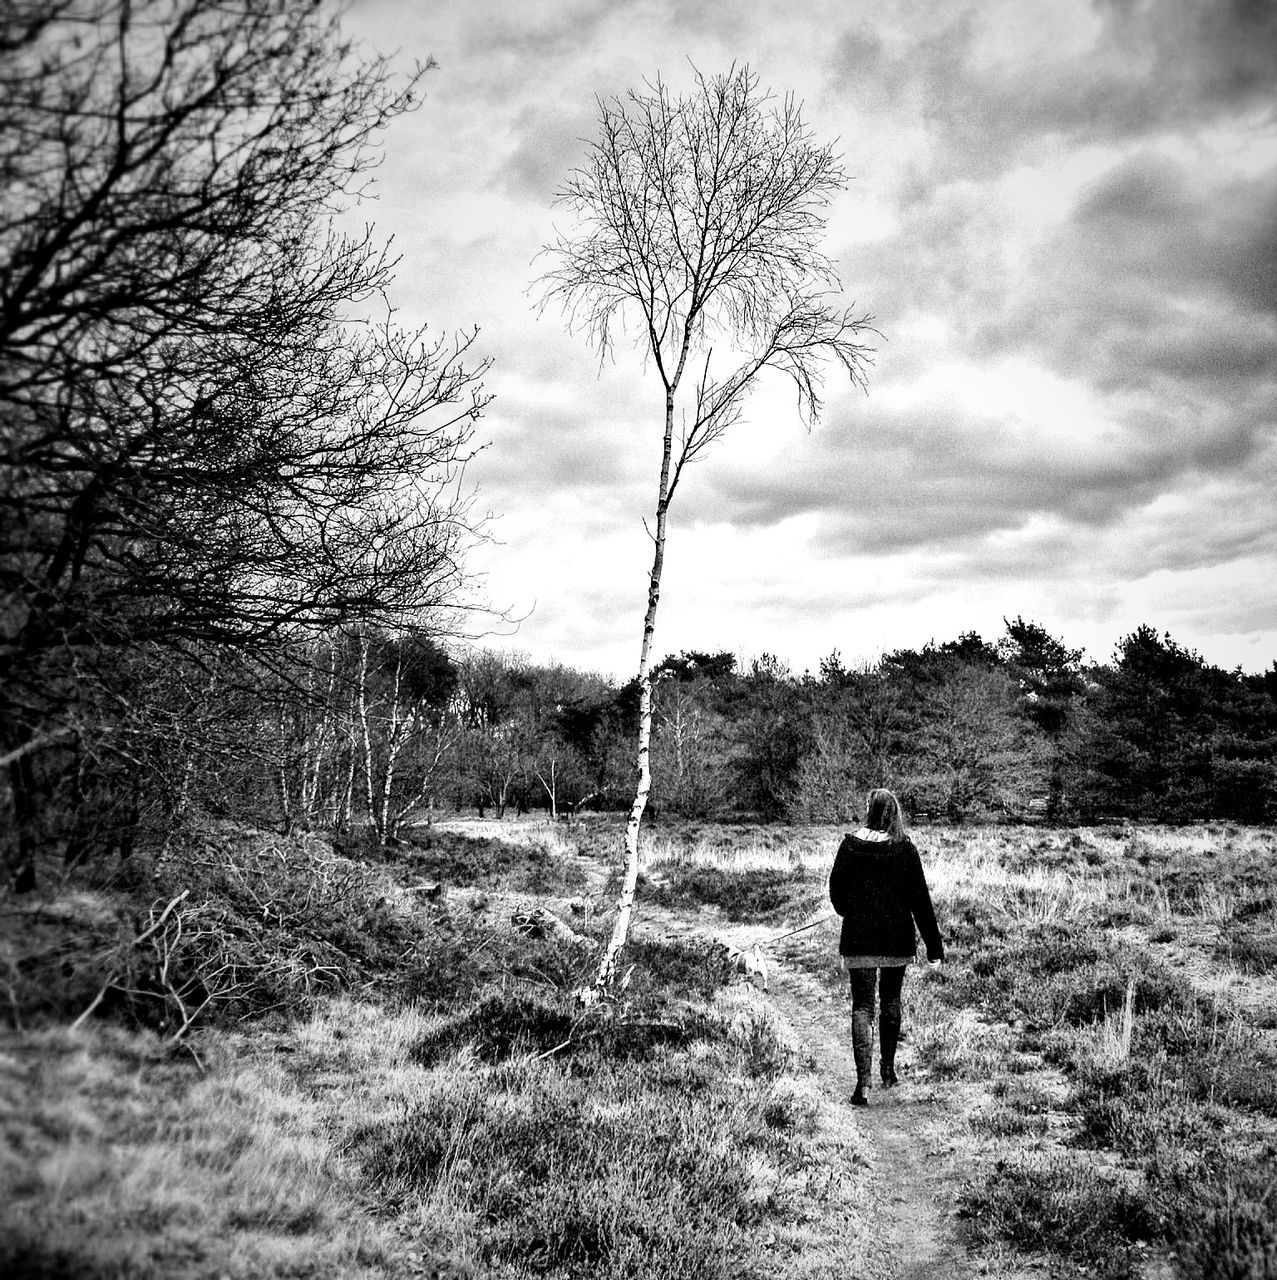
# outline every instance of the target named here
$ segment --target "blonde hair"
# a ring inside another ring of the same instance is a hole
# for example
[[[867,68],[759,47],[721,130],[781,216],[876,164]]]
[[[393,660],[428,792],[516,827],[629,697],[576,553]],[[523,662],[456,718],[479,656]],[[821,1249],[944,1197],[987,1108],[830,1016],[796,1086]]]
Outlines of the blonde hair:
[[[869,792],[866,801],[866,826],[871,830],[887,832],[892,840],[900,840],[906,837],[902,808],[895,794],[891,791],[884,788],[875,788]]]

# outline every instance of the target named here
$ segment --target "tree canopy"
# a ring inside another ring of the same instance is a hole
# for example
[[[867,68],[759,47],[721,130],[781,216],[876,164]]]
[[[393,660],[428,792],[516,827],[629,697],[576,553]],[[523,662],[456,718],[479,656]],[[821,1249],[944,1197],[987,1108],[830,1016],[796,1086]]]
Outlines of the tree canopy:
[[[376,163],[382,129],[419,102],[425,66],[398,78],[384,58],[358,56],[324,6],[263,0],[0,0],[0,662],[0,751],[9,765],[19,827],[30,824],[34,782],[29,753],[52,741],[123,751],[122,722],[148,723],[140,705],[166,688],[166,677],[141,678],[149,663],[187,663],[173,689],[226,679],[228,652],[287,657],[304,637],[347,625],[442,628],[464,602],[464,552],[475,531],[462,481],[486,397],[471,335],[402,330],[385,299],[395,263],[372,230],[341,232]]]
[[[48,650],[149,642],[271,644],[297,627],[367,618],[396,623],[449,600],[459,581],[465,522],[454,493],[486,395],[463,357],[471,340],[399,331],[381,299],[394,263],[371,233],[340,234],[331,219],[360,193],[384,125],[416,104],[423,69],[397,85],[383,59],[360,60],[317,7],[248,0],[73,0],[51,5],[9,0],[0,68],[6,119],[0,150],[0,409],[6,425],[0,469],[4,610],[0,660],[8,669]]]

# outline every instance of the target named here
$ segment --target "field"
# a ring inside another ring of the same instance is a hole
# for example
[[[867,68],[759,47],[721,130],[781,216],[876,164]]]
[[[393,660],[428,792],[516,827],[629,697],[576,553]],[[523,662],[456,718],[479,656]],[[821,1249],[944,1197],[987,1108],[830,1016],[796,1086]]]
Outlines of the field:
[[[0,1274],[66,1280],[213,1276],[774,1277],[1104,1276],[1277,1277],[1277,838],[1257,828],[931,828],[916,832],[950,955],[944,967],[909,971],[900,1087],[851,1110],[850,1017],[823,883],[840,833],[818,828],[654,826],[645,836],[640,904],[624,991],[601,1007],[582,1010],[571,993],[591,975],[614,893],[615,827],[448,822],[381,861],[302,837],[290,843],[223,823],[151,869],[156,908],[138,919],[121,912],[123,886],[103,880],[68,883],[55,899],[0,902],[12,1027],[0,1035]],[[741,973],[740,956],[758,943],[766,973]]]

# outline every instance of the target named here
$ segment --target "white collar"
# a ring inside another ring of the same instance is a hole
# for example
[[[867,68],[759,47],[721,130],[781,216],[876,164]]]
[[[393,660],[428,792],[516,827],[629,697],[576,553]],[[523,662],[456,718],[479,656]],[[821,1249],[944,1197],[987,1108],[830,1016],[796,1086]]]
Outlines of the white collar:
[[[889,841],[891,837],[889,832],[871,830],[865,827],[861,827],[854,834],[857,839],[870,842],[884,842]]]

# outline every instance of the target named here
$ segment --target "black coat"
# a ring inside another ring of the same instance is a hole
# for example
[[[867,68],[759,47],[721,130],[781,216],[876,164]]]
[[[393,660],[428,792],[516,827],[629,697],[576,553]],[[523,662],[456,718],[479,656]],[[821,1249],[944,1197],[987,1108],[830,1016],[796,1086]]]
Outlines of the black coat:
[[[828,886],[833,909],[843,918],[839,954],[900,957],[913,956],[916,952],[915,923],[926,945],[928,960],[943,960],[944,949],[918,851],[911,840],[874,841],[848,834],[838,850]]]

